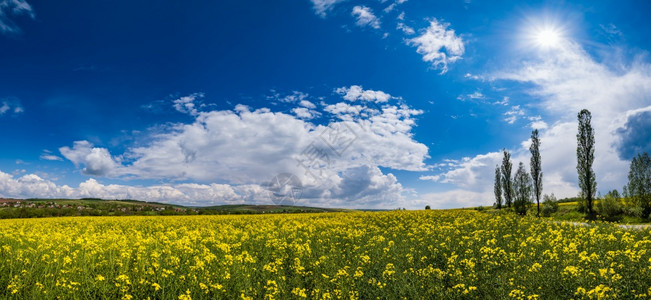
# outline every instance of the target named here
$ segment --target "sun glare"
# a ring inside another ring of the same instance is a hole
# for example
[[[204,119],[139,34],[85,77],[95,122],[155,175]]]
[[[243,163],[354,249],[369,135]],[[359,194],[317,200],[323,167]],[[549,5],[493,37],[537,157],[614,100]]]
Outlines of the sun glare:
[[[558,46],[561,40],[560,33],[556,30],[549,28],[545,28],[547,29],[543,29],[536,33],[536,38],[535,36],[536,42],[537,44],[542,47],[547,48]]]

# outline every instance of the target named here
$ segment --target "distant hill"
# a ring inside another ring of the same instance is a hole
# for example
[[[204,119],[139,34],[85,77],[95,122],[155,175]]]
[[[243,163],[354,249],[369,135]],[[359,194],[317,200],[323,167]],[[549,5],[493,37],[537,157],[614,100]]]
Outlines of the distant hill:
[[[249,205],[244,204],[240,205],[221,205],[217,206],[201,207],[202,210],[236,213],[305,213],[328,212],[337,212],[352,211],[354,210],[344,209],[322,208],[314,207],[279,205]]]
[[[23,218],[69,216],[111,216],[134,215],[186,215],[243,214],[284,213],[312,213],[353,211],[353,210],[282,205],[224,205],[204,207],[195,207],[127,199],[123,200],[105,200],[97,198],[67,199],[0,199],[0,219],[11,218]]]

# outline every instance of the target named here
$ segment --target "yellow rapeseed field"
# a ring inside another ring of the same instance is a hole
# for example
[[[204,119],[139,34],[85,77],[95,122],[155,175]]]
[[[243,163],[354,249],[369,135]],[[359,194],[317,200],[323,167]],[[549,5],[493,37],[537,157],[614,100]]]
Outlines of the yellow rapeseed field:
[[[455,210],[451,211],[409,211],[279,215],[224,216],[90,217],[0,220],[0,299],[84,299],[95,298],[124,299],[336,299],[340,298],[355,299],[421,299],[558,299],[651,298],[651,233],[647,230],[627,230],[600,223],[584,226],[518,217],[514,215]]]

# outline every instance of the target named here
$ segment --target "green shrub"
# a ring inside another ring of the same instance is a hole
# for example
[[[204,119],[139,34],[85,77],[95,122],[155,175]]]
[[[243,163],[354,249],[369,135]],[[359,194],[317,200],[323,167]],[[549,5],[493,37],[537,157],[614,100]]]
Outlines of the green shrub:
[[[542,216],[547,217],[552,216],[550,215],[558,211],[559,206],[555,196],[553,193],[550,197],[550,195],[545,195],[543,196],[543,200],[541,212]]]
[[[634,217],[642,218],[644,213],[644,209],[642,207],[638,206],[629,206],[624,208],[624,214]]]
[[[621,203],[620,205],[620,200],[612,195],[608,194],[603,199],[599,200],[596,206],[598,213],[603,217],[608,220],[612,221],[621,218],[622,208]]]

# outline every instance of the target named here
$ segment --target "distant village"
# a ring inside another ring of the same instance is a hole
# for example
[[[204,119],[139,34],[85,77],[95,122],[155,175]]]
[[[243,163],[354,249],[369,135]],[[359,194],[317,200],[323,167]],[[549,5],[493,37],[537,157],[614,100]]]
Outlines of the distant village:
[[[38,217],[61,216],[98,216],[121,215],[166,215],[189,214],[197,214],[198,210],[189,208],[160,204],[155,205],[144,202],[140,203],[138,202],[102,200],[91,201],[77,200],[33,200],[11,199],[0,199],[0,218],[25,218]]]

